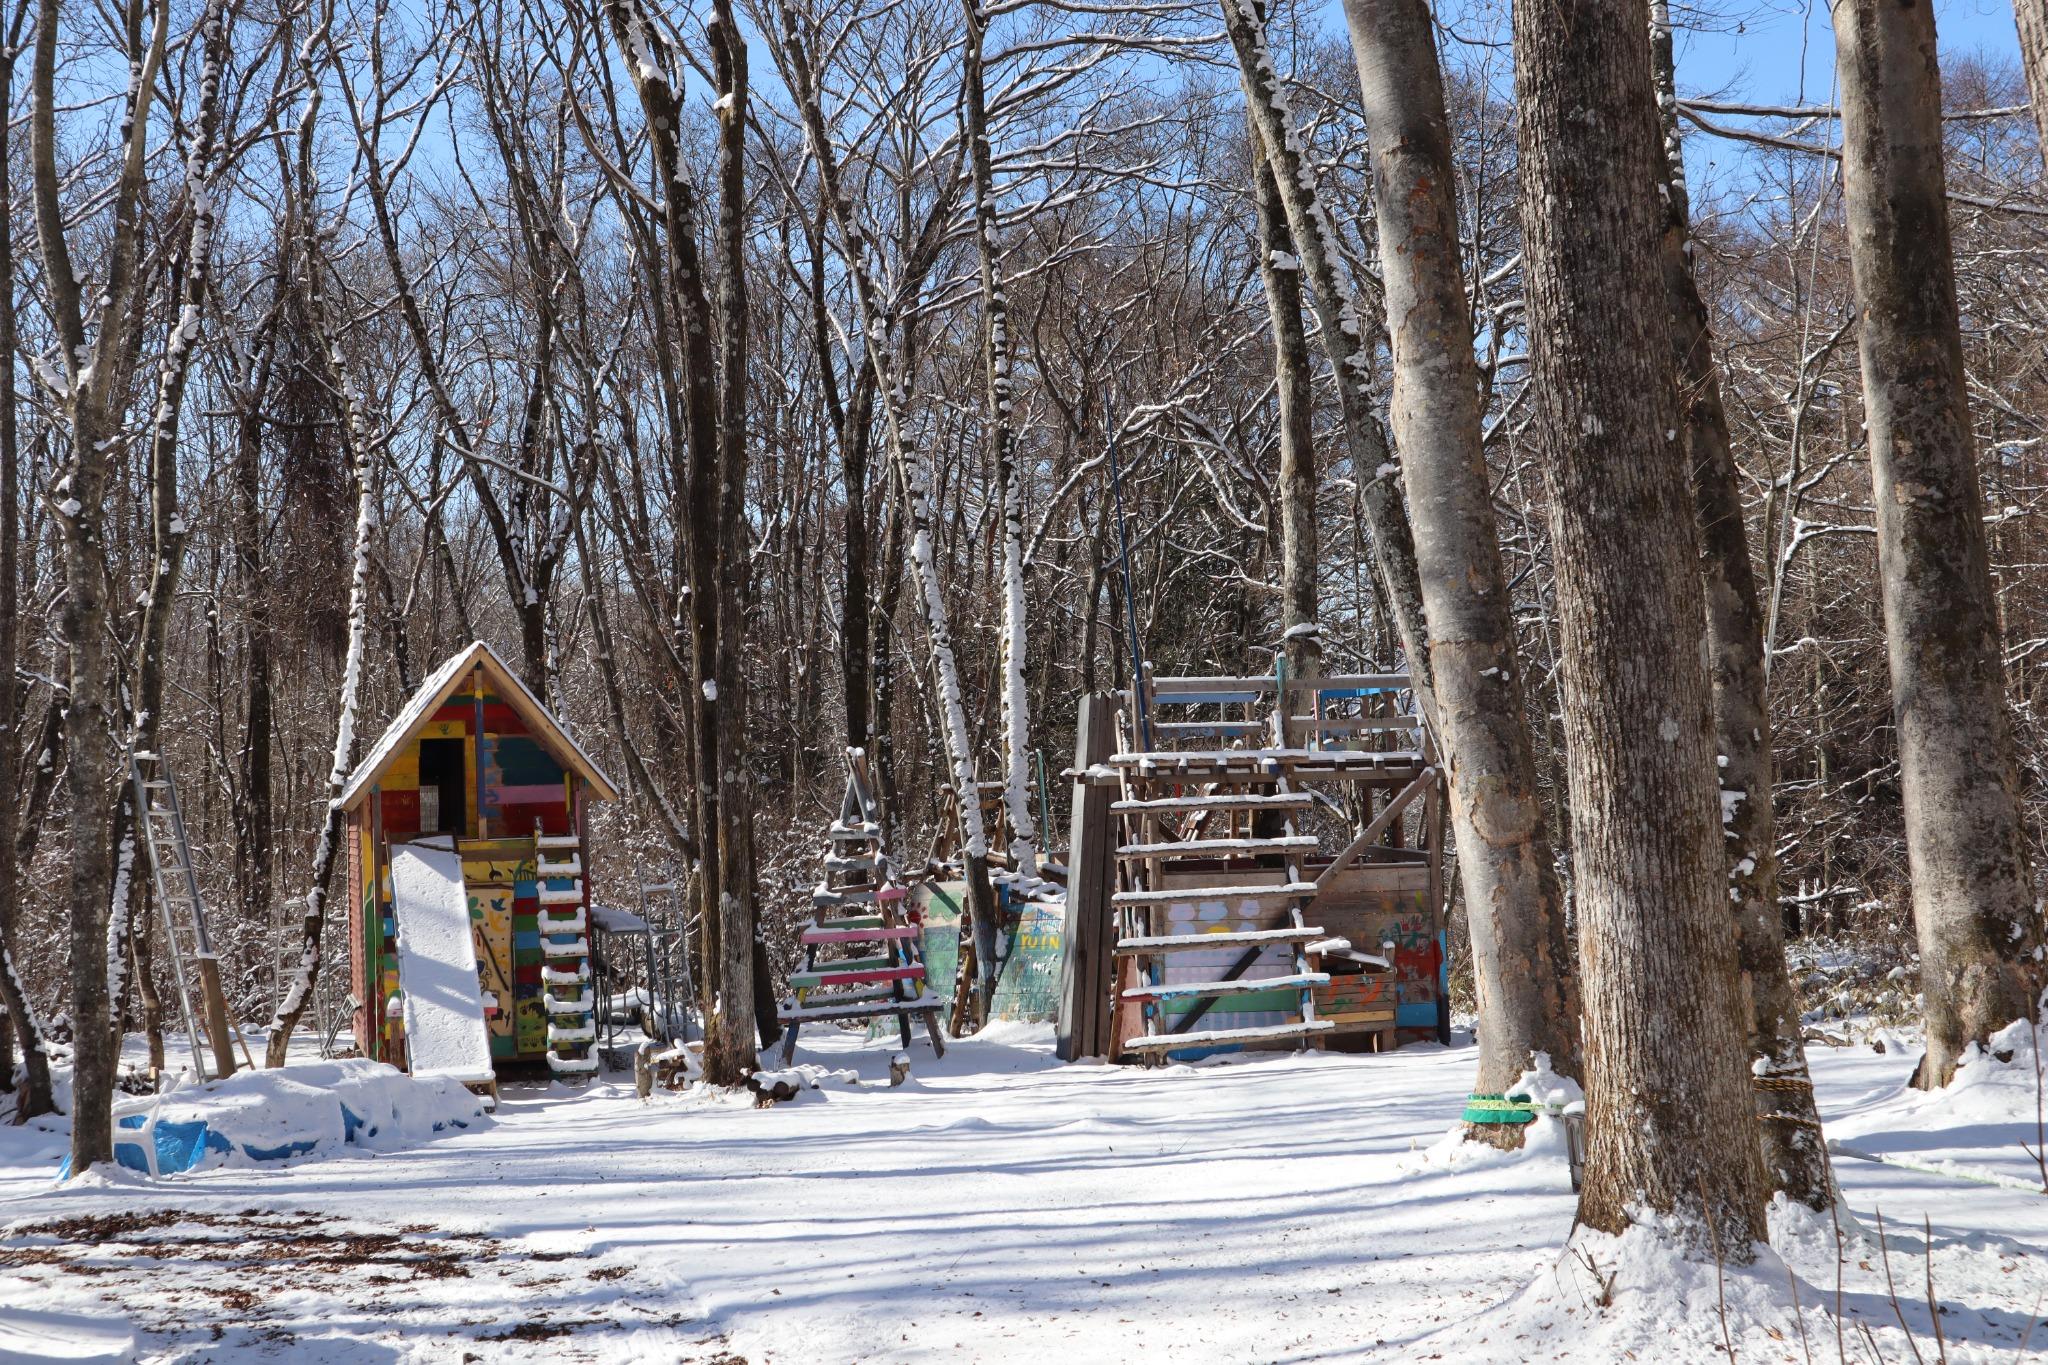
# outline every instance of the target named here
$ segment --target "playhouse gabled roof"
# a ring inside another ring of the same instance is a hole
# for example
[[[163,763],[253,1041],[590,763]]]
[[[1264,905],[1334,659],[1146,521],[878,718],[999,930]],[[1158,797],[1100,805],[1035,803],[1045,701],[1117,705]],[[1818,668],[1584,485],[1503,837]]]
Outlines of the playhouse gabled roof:
[[[502,697],[521,717],[556,758],[589,783],[601,799],[617,800],[620,790],[487,643],[477,640],[442,663],[411,697],[354,772],[339,798],[343,810],[354,810],[393,763],[407,742],[464,683],[474,668],[481,668]]]

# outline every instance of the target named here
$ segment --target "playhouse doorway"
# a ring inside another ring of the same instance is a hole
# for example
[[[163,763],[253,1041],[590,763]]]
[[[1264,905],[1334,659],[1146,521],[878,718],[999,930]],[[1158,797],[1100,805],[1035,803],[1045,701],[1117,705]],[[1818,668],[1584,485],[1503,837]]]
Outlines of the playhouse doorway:
[[[460,837],[467,834],[467,805],[468,781],[465,740],[459,738],[421,739],[419,744],[420,826],[422,834],[446,833]]]

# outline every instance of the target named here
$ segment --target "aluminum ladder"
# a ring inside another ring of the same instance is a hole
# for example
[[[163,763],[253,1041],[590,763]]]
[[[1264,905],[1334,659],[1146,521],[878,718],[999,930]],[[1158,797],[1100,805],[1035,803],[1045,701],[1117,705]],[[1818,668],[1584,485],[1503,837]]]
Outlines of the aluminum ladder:
[[[203,1080],[229,1076],[236,1070],[233,1035],[228,1019],[217,958],[208,930],[205,905],[192,860],[189,841],[173,777],[167,761],[158,753],[139,751],[131,755],[131,780],[136,821],[143,834],[179,997],[179,1003],[197,1075]],[[200,1045],[186,969],[187,946],[200,979],[202,1008],[213,1057],[211,1073]],[[189,945],[181,936],[181,924],[189,933]]]

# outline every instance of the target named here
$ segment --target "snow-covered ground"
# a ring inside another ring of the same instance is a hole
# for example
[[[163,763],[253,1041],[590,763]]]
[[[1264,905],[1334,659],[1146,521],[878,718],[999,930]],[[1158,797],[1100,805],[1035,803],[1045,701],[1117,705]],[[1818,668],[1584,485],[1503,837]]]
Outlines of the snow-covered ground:
[[[2048,1325],[2021,1344],[2048,1289],[2048,1196],[2014,1187],[2040,1174],[2018,1144],[2034,1126],[1985,1112],[1941,1130],[1926,1099],[1901,1092],[1910,1054],[1814,1049],[1829,1131],[1862,1151],[1960,1170],[1976,1179],[1849,1159],[1837,1165],[1863,1232],[1851,1234],[1837,1318],[1833,1237],[1825,1222],[1780,1219],[1804,1314],[1791,1316],[1786,1264],[1621,1278],[1601,1306],[1614,1265],[1598,1240],[1564,1256],[1574,1202],[1554,1144],[1517,1159],[1431,1156],[1468,1089],[1471,1052],[1422,1046],[1379,1058],[1309,1055],[1147,1070],[1056,1064],[1045,1029],[1002,1024],[935,1061],[920,1042],[910,1083],[887,1087],[890,1045],[817,1030],[798,1060],[859,1073],[764,1111],[741,1101],[665,1096],[643,1105],[625,1083],[568,1091],[510,1088],[493,1124],[402,1151],[53,1188],[59,1135],[0,1128],[0,1359],[367,1361],[625,1360],[718,1362],[1109,1361],[1539,1360],[1723,1360],[1716,1297],[1727,1297],[1738,1360],[1911,1361],[1899,1314],[1937,1359],[1924,1281],[1932,1271],[1949,1361],[2048,1360]],[[1873,1215],[1882,1208],[1897,1298],[1887,1296]]]

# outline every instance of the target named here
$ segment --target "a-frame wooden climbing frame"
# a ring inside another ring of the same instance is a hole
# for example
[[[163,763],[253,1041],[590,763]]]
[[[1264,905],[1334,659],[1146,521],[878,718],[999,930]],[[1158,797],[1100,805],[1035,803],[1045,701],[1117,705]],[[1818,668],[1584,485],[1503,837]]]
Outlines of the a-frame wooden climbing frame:
[[[800,933],[801,962],[789,979],[790,993],[778,1012],[785,1027],[781,1060],[786,1067],[793,1057],[800,1027],[811,1020],[852,1020],[894,1015],[903,1047],[910,1046],[912,1016],[921,1017],[936,1054],[944,1055],[944,1038],[936,1014],[943,1002],[929,989],[922,950],[922,930],[884,845],[879,805],[874,797],[863,750],[848,750],[848,782],[837,819],[829,826],[823,856],[823,878],[813,894],[813,919]]]
[[[1069,967],[1060,1027],[1061,1055],[1150,1060],[1227,1048],[1288,1046],[1387,1047],[1403,1032],[1448,1032],[1443,970],[1441,795],[1420,722],[1399,708],[1410,682],[1405,674],[1296,678],[1149,678],[1139,699],[1124,698],[1111,717],[1106,697],[1086,699],[1077,765],[1068,916]]]

